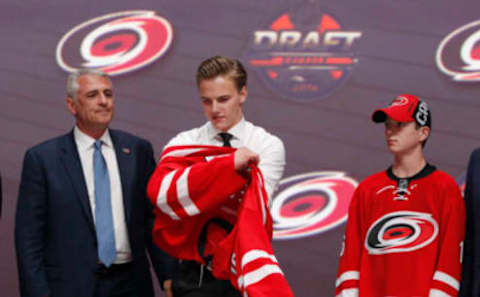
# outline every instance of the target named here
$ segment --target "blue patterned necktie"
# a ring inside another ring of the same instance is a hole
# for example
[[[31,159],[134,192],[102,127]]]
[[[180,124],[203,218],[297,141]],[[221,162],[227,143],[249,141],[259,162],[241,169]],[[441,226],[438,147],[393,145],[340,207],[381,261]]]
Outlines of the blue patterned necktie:
[[[98,253],[99,259],[104,265],[108,267],[112,264],[116,257],[115,241],[111,200],[110,181],[106,163],[101,151],[102,141],[96,139],[95,144],[95,149],[93,158],[94,166],[95,199],[96,207],[95,206],[96,229],[96,233],[98,245]]]

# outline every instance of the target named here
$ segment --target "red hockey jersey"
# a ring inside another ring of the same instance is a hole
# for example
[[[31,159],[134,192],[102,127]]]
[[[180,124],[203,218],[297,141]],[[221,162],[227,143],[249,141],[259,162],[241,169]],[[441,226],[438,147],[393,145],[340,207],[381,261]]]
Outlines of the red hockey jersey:
[[[465,214],[464,203],[457,185],[452,177],[428,164],[419,174],[407,179],[400,179],[394,176],[391,169],[372,175],[362,182],[356,190],[350,206],[344,242],[342,249],[336,283],[336,296],[385,297],[445,297],[458,295],[461,267],[461,259],[465,222]]]
[[[244,296],[257,297],[277,296],[291,297],[293,294],[279,266],[270,243],[272,235],[272,219],[267,206],[268,198],[264,188],[261,172],[254,165],[250,165],[250,183],[240,200],[237,193],[243,190],[247,180],[234,170],[233,148],[193,145],[195,146],[169,146],[162,154],[161,160],[149,182],[147,192],[153,204],[157,206],[153,237],[156,244],[176,258],[192,260],[203,263],[203,259],[199,252],[198,242],[204,231],[204,226],[213,219],[221,219],[235,225],[228,236],[218,237],[219,233],[215,232],[217,243],[213,251],[212,272],[215,277],[221,279],[229,279],[235,288],[242,292]]]

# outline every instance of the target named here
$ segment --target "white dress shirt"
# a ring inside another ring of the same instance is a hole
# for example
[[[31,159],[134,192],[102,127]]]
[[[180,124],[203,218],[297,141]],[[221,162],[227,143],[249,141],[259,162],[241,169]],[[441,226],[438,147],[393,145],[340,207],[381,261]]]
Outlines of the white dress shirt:
[[[265,186],[270,201],[279,181],[282,177],[285,165],[285,151],[283,143],[279,138],[269,133],[263,128],[256,126],[242,118],[242,120],[226,132],[234,135],[230,142],[233,148],[246,147],[259,155],[260,162],[258,166],[264,176]],[[206,122],[203,126],[182,132],[169,141],[165,147],[176,145],[210,145],[223,146],[223,139],[217,134],[223,131],[216,130],[210,122]]]
[[[113,221],[115,238],[116,254],[116,258],[113,263],[118,264],[130,262],[132,259],[126,224],[120,175],[116,155],[108,129],[104,133],[100,138],[102,145],[101,150],[106,162],[110,180],[111,196],[111,203],[113,215]],[[95,223],[95,207],[96,207],[94,190],[95,190],[93,161],[94,147],[95,139],[84,133],[75,125],[74,132],[74,137],[82,166],[84,178],[86,184],[93,217]]]

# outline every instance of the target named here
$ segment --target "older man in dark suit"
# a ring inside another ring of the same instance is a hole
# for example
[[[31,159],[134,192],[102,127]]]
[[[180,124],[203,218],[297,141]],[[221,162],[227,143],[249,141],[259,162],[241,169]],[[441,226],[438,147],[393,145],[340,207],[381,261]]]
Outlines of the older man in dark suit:
[[[67,134],[47,141],[28,150],[25,155],[17,206],[15,236],[21,296],[28,297],[104,297],[108,296],[151,297],[153,293],[147,250],[159,281],[167,283],[170,276],[170,258],[152,244],[151,236],[152,222],[152,208],[146,197],[146,184],[155,166],[152,147],[149,142],[124,132],[107,128],[114,115],[114,100],[112,82],[106,74],[93,70],[83,70],[70,74],[67,83],[67,108],[76,119],[76,126]]]

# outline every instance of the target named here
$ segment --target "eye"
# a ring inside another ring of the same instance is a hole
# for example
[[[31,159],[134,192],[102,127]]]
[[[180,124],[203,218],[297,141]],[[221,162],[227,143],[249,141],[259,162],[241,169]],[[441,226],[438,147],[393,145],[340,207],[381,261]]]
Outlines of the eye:
[[[227,101],[231,98],[228,96],[223,96],[219,97],[217,101],[220,103],[228,102]]]
[[[113,91],[111,90],[105,90],[104,93],[105,96],[108,97],[113,97]]]
[[[385,124],[385,128],[388,129],[397,129],[402,128],[405,124],[406,123],[398,122],[390,121],[386,121]]]
[[[91,98],[95,97],[98,93],[96,90],[94,91],[93,91],[86,93],[86,97]]]

